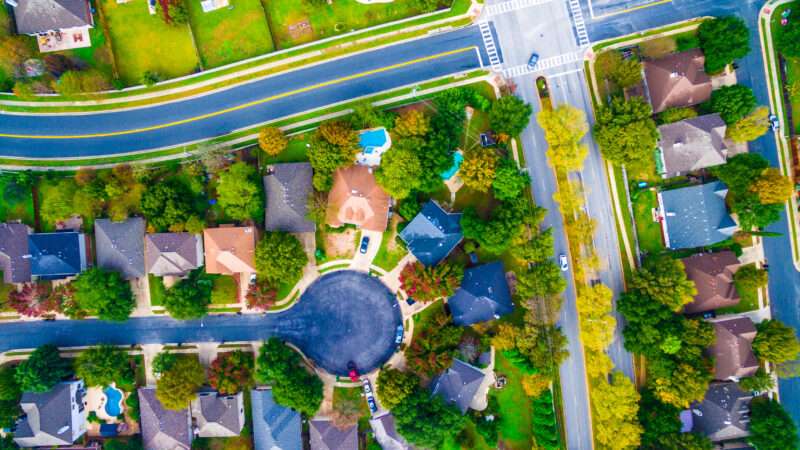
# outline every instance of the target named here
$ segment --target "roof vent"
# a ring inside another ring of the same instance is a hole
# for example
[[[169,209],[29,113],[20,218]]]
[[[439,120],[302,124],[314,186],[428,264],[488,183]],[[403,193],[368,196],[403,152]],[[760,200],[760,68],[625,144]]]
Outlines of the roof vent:
[[[70,426],[68,425],[63,425],[57,432],[57,434],[62,434],[69,430]]]

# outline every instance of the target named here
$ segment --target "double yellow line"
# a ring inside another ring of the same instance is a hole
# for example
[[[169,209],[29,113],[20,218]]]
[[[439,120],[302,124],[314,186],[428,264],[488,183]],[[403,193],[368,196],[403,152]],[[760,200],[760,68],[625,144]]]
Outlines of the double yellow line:
[[[35,135],[0,133],[0,137],[23,139],[43,139],[47,140],[62,139],[82,139],[108,137],[134,134],[168,128],[202,120],[241,110],[288,97],[357,79],[445,57],[476,50],[477,46],[471,46],[414,59],[375,69],[354,74],[304,87],[271,96],[213,112],[171,122],[139,128],[119,131],[76,135]],[[34,116],[29,120],[37,120]]]

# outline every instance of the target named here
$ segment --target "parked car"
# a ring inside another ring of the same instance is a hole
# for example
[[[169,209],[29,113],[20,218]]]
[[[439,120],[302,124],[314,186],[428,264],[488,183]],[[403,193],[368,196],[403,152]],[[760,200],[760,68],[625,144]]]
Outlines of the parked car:
[[[360,379],[356,364],[352,360],[347,363],[348,376],[352,382],[358,382]]]
[[[408,305],[409,306],[413,306],[416,302],[412,297],[408,297],[406,300],[406,302]]]
[[[534,69],[539,61],[539,54],[534,52],[530,57],[527,65],[529,69]]]
[[[559,257],[559,264],[562,271],[567,271],[568,269],[568,260],[566,255],[564,254],[560,254]]]
[[[770,127],[773,131],[777,131],[780,127],[780,122],[777,116],[773,114],[770,114],[768,118],[770,123]]]
[[[363,388],[368,405],[370,410],[374,415],[378,410],[377,403],[369,379],[365,378],[362,380]]]
[[[402,342],[404,333],[404,329],[402,324],[399,324],[396,329],[395,342],[396,344],[400,344]]]
[[[361,254],[366,254],[369,244],[369,240],[370,242],[369,236],[364,236],[361,241],[359,250]]]

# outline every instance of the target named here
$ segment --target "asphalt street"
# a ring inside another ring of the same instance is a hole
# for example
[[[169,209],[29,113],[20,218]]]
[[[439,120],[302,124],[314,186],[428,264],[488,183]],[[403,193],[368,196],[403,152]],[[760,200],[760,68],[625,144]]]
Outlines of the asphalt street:
[[[366,373],[382,365],[396,351],[395,336],[397,326],[402,323],[400,309],[395,296],[379,279],[362,272],[338,271],[323,276],[308,288],[296,305],[284,312],[272,314],[212,315],[199,320],[180,321],[165,317],[134,318],[122,323],[114,323],[95,320],[68,320],[6,323],[0,324],[0,352],[37,347],[44,344],[52,344],[63,347],[87,346],[100,344],[127,345],[157,343],[235,342],[264,340],[274,336],[288,341],[295,345],[317,365],[334,374],[347,375],[347,361],[354,361],[361,372]]]

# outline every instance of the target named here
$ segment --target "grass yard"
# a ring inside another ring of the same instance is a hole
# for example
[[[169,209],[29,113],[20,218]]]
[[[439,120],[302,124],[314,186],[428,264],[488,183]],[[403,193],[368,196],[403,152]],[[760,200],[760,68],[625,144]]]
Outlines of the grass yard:
[[[146,0],[134,0],[120,5],[114,0],[102,0],[100,4],[107,23],[121,80],[127,85],[139,85],[146,71],[156,72],[164,78],[174,78],[192,73],[198,68],[199,62],[188,25],[171,26],[164,23],[158,15],[150,15],[148,9]]]
[[[262,152],[261,152],[264,157],[264,164],[286,163],[293,162],[304,162],[308,161],[308,149],[307,145],[310,145],[313,132],[308,132],[294,136],[290,138],[287,148],[277,156],[269,156]]]
[[[790,96],[791,100],[791,110],[793,114],[794,126],[795,133],[800,133],[800,112],[800,58],[789,58],[787,61],[787,79],[790,91],[793,95]]]
[[[665,248],[662,238],[661,229],[659,223],[653,221],[651,212],[653,208],[657,207],[657,195],[655,191],[649,190],[639,190],[632,196],[632,200],[634,212],[634,218],[641,251],[653,254],[661,253]]]
[[[222,305],[234,303],[238,303],[238,287],[236,282],[232,276],[226,275],[210,275],[213,280],[213,286],[211,296],[211,304]]]
[[[334,387],[333,400],[333,408],[335,409],[337,405],[343,401],[352,401],[358,403],[360,408],[361,416],[369,416],[369,409],[366,401],[362,395],[362,390],[360,387],[350,388],[340,387]]]
[[[522,386],[522,372],[508,361],[500,352],[496,352],[495,369],[496,373],[505,375],[507,379],[507,385],[502,390],[492,390],[490,395],[496,397],[498,401],[500,418],[499,433],[499,438],[504,444],[504,448],[518,450],[529,450],[533,446],[532,421],[532,400],[525,393]]]
[[[373,261],[373,264],[387,271],[391,271],[408,252],[403,243],[396,239],[397,233],[397,226],[400,221],[399,215],[395,215],[390,223],[390,227],[384,232],[380,247]],[[389,250],[390,244],[394,249]]]
[[[3,174],[0,178],[0,222],[4,222],[12,220],[21,220],[22,222],[32,226],[34,225],[34,217],[33,198],[30,188],[24,188],[14,183],[13,177]]]
[[[302,277],[302,273],[294,279],[286,281],[279,285],[277,291],[277,299],[280,300],[285,298],[291,292],[295,285],[299,282]]]
[[[111,51],[110,43],[108,42],[101,26],[99,17],[96,13],[93,20],[97,26],[89,29],[91,43],[90,47],[75,49],[63,52],[58,52],[70,57],[74,57],[83,61],[91,67],[106,75],[109,79],[113,79],[113,55]]]
[[[148,280],[150,295],[150,302],[151,306],[162,306],[164,301],[166,290],[162,278],[155,276],[151,274],[148,274]]]
[[[270,52],[274,49],[263,7],[260,0],[231,0],[230,6],[206,13],[203,12],[199,1],[191,1],[187,3],[193,33],[203,65],[206,69],[220,66]]]
[[[298,1],[274,0],[262,0],[269,20],[269,25],[276,48],[283,49],[309,42],[417,15],[421,13],[411,1],[397,1],[389,3],[375,3],[370,5],[359,3],[355,0],[336,0],[332,4],[316,6],[307,0]],[[450,1],[440,0],[439,7],[449,6]]]
[[[3,277],[3,273],[4,272],[0,271],[0,312],[8,312],[14,310],[6,306],[6,302],[8,298],[8,294],[15,288],[12,284],[7,284],[2,282]]]
[[[477,149],[481,148],[480,134],[490,129],[488,114],[485,112],[475,109],[473,115],[467,122],[461,148],[466,151],[467,150]]]

